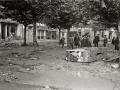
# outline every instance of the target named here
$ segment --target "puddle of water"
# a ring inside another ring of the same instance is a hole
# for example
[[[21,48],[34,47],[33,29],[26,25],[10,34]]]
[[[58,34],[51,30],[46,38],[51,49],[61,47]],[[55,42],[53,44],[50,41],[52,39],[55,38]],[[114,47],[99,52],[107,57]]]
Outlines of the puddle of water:
[[[81,78],[88,79],[93,77],[93,75],[86,71],[78,71],[80,72],[76,71],[69,71],[68,70],[67,75],[71,75]]]
[[[46,71],[48,70],[44,71],[40,70],[41,71],[34,71],[33,73],[33,70],[30,74],[24,75],[26,74],[22,75],[19,74],[21,78],[22,79],[17,82],[20,83],[35,85],[47,85],[52,86],[63,87],[70,88],[74,90],[113,90],[113,89],[115,86],[115,84],[109,80],[106,80],[98,77],[94,77],[93,75],[88,72],[83,71],[77,72],[74,71],[74,72],[57,71]]]

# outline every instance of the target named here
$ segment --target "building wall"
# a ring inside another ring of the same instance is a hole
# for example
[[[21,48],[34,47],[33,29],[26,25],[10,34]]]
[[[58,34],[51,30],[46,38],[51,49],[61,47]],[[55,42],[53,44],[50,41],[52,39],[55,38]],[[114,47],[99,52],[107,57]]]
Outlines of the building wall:
[[[1,38],[1,22],[0,24],[0,40]]]
[[[0,39],[8,40],[9,37],[10,39],[12,35],[14,35],[15,40],[16,39],[20,39],[23,38],[23,25],[21,24],[12,23],[8,22],[10,23],[1,22],[0,25]],[[13,33],[14,33],[15,34],[13,34]]]
[[[111,30],[93,31],[92,28],[88,27],[76,28],[78,27],[73,27],[70,29],[70,33],[73,33],[74,36],[75,33],[79,33],[81,36],[87,34],[85,33],[89,33],[90,37],[90,40],[93,45],[93,40],[95,35],[100,34],[100,39],[103,40],[103,36],[106,35],[107,35],[107,36],[110,41],[113,37],[114,36],[116,35],[114,29],[111,34]],[[59,40],[59,30],[57,29],[41,30],[39,30],[41,29],[37,30],[36,35],[38,40],[43,39],[43,40],[48,39],[54,39]],[[28,29],[27,34],[28,39],[33,39],[33,28],[29,28],[31,29]],[[67,30],[63,29],[65,30],[61,30],[60,34],[60,38],[61,38],[63,33],[64,33],[65,41],[67,44]]]
[[[16,30],[16,36],[21,39],[23,38],[23,34],[24,30],[23,29],[23,25],[22,24],[18,24]]]
[[[37,24],[38,26],[37,25],[36,38],[39,40],[43,39],[41,40],[51,39],[55,39],[53,40],[57,39],[57,35],[58,37],[57,33],[57,29],[50,29],[50,27],[48,31],[48,27],[44,26],[41,24]],[[31,23],[27,28],[27,33],[28,37],[27,35],[28,39],[32,39],[33,39],[33,26]],[[28,33],[29,33],[29,34],[28,35]],[[31,37],[32,37],[32,38],[31,38]]]
[[[100,40],[102,41],[104,37],[104,35],[106,35],[108,39],[108,41],[112,41],[112,39],[115,35],[116,37],[116,31],[112,28],[108,29],[99,31],[96,31],[96,35],[99,34],[100,34]]]

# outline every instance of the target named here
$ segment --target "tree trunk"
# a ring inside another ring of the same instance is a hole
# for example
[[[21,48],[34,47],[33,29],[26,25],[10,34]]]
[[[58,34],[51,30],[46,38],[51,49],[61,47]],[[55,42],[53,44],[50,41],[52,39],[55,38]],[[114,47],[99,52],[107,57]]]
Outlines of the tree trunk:
[[[118,24],[117,35],[120,39],[120,31],[119,33],[120,29],[120,21],[119,19]],[[119,69],[120,67],[120,58],[119,60]],[[119,56],[120,54],[120,49],[119,51]]]
[[[118,0],[115,0],[115,4],[117,7],[118,3]]]
[[[69,43],[69,41],[70,29],[67,29],[67,47]]]
[[[33,25],[33,44],[34,46],[38,45],[36,37],[36,20],[34,18]]]
[[[59,28],[59,43],[60,41],[60,40],[61,28]]]
[[[24,46],[28,45],[26,43],[26,29],[27,25],[24,25],[25,29],[24,27],[24,41],[23,46]]]

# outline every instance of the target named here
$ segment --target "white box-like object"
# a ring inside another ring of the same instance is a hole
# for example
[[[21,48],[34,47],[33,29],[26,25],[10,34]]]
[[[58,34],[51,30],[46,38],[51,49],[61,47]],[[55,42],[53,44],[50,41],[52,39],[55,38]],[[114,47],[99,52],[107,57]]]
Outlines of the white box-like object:
[[[69,50],[66,50],[66,60],[76,62],[76,61],[79,62],[90,62],[98,60],[101,60],[107,57],[106,48],[102,47],[98,48],[99,47],[84,47],[86,48],[81,48]]]

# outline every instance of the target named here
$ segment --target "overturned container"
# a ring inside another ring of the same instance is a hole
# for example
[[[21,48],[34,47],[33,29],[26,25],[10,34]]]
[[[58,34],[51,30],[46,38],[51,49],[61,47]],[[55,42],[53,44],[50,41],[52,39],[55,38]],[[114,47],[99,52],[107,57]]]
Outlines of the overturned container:
[[[106,59],[107,55],[107,51],[105,47],[85,47],[83,48],[79,48],[70,50],[66,50],[66,59],[67,61],[78,62],[91,62],[99,60]]]

